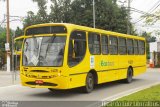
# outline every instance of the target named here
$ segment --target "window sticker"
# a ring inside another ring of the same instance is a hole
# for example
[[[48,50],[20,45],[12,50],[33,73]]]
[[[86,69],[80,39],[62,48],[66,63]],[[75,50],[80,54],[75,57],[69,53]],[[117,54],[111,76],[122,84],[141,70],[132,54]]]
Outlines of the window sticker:
[[[95,60],[94,56],[90,56],[90,68],[94,68],[95,66]]]

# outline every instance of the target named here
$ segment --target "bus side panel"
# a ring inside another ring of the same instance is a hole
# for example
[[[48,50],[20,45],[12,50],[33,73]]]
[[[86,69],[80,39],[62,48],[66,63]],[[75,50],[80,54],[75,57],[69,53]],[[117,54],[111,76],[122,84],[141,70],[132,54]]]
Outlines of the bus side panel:
[[[123,79],[127,77],[127,73],[128,65],[129,67],[128,61],[130,57],[131,56],[125,55],[119,55],[118,59],[119,57],[119,70],[117,71],[118,73],[117,72],[118,78],[119,79]]]
[[[100,83],[103,83],[103,81],[106,75],[102,75],[102,69],[100,68],[102,68],[101,64],[102,58],[101,60],[101,55],[90,55],[90,57],[89,61],[90,59],[89,66],[90,70],[95,70],[96,71],[98,80],[97,81],[98,85]],[[90,60],[95,59],[94,60],[94,63]],[[105,59],[105,58],[104,57],[104,59]]]
[[[134,76],[136,76],[145,72],[146,72],[146,56],[144,55],[140,55],[136,56],[135,60],[136,58],[135,63],[136,63],[133,69],[134,69]]]
[[[82,87],[80,86],[85,86],[86,77],[88,72],[89,72],[90,68],[89,70],[89,60],[90,60],[88,56],[89,55],[85,55],[84,59],[78,64],[72,67],[69,67],[68,70],[70,71],[68,71],[70,79],[69,87],[71,88]]]
[[[84,74],[70,75],[70,81],[69,88],[73,88],[85,86],[85,82],[87,74],[86,73]]]
[[[115,72],[111,71],[109,71],[110,67],[109,66],[109,60],[110,62],[109,57],[108,55],[101,55],[101,60],[99,64],[100,68],[101,68],[100,72],[98,72],[99,77],[98,80],[99,82],[97,83],[101,83],[113,81],[115,78]]]
[[[101,83],[113,81],[118,80],[117,72],[118,73],[117,71],[118,67],[118,56],[116,55],[105,55],[107,56],[103,55],[101,58],[101,65],[100,63],[101,67],[101,71],[103,72],[100,72],[100,78],[98,79],[100,79],[99,83]]]
[[[106,71],[100,72],[98,73],[100,78],[99,79],[99,85],[101,83],[110,82],[116,80],[115,77],[115,71],[113,70],[111,71]]]

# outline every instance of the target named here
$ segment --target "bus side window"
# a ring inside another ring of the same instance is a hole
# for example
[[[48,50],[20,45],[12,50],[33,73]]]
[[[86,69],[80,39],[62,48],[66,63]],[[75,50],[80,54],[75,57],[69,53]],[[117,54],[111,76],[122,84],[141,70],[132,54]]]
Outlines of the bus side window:
[[[134,40],[134,54],[137,55],[138,55],[138,40]]]
[[[126,40],[126,38],[120,37],[119,38],[118,46],[119,54],[122,55],[126,55],[127,53]]]
[[[118,42],[117,37],[113,36],[109,36],[109,51],[111,55],[114,55],[118,54]]]
[[[140,55],[144,55],[145,53],[145,42],[141,40],[139,40],[138,45],[139,49],[139,53]]]
[[[88,41],[89,49],[90,53],[94,55],[94,54],[97,55],[101,53],[100,44],[100,35],[96,33],[92,33],[90,32],[88,36]]]
[[[127,39],[127,49],[128,55],[133,55],[134,53],[134,52],[133,39]]]
[[[102,50],[102,54],[109,54],[108,43],[108,36],[106,35],[102,35],[101,38],[101,42]]]
[[[68,57],[68,65],[70,66],[74,66],[76,65],[83,60],[84,57],[86,52],[86,32],[82,31],[73,31],[71,34],[69,42],[69,46]]]

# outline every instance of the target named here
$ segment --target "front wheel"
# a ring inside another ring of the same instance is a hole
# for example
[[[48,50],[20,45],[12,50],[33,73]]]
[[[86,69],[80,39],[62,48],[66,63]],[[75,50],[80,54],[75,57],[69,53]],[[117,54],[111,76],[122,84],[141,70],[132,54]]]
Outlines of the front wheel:
[[[93,74],[89,72],[87,75],[86,80],[86,84],[83,90],[84,90],[85,93],[89,93],[93,91],[94,87],[94,78]]]

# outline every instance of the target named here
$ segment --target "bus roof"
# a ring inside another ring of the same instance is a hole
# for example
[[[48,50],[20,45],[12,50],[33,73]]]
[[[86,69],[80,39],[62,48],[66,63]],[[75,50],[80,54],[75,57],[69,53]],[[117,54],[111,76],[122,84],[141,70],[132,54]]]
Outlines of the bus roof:
[[[83,26],[69,23],[43,23],[45,24],[40,24],[32,25],[26,28],[25,31],[30,28],[38,27],[43,26],[47,26],[60,25],[65,26],[68,30],[68,28],[71,29],[75,29],[76,27],[77,30],[81,30],[93,32],[98,33],[111,35],[115,36],[119,36],[124,37],[138,39],[145,40],[145,38],[143,37],[132,35],[125,34],[111,31],[101,29],[88,27],[87,26]]]

